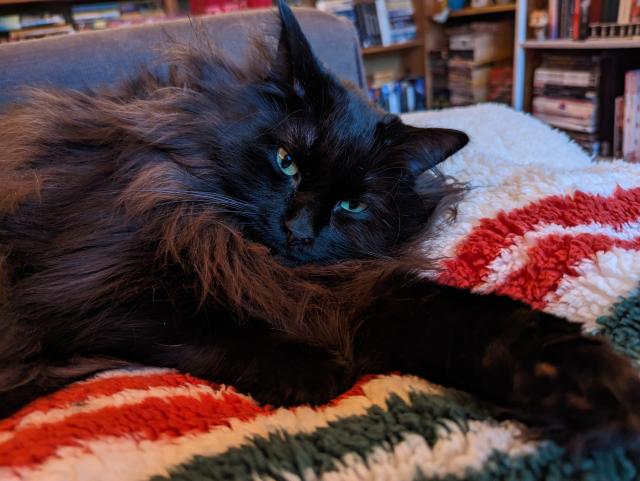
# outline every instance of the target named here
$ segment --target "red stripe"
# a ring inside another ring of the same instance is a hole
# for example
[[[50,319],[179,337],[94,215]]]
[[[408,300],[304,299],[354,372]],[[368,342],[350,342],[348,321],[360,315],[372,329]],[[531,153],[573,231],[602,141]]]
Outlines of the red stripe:
[[[566,227],[594,223],[598,223],[620,229],[626,223],[640,219],[640,188],[625,190],[617,188],[611,197],[587,194],[577,191],[573,196],[552,196],[507,213],[501,212],[494,218],[483,218],[479,224],[456,249],[456,258],[443,261],[443,269],[439,277],[439,282],[465,288],[471,288],[480,284],[489,272],[489,265],[503,249],[512,245],[515,239],[531,230],[538,224],[551,223]]]
[[[125,373],[113,377],[93,379],[85,382],[76,383],[49,396],[41,398],[28,405],[13,416],[0,422],[0,432],[13,430],[24,417],[36,411],[44,412],[58,408],[65,408],[73,404],[81,403],[92,397],[112,395],[126,389],[146,389],[154,387],[177,387],[191,385],[207,385],[217,390],[218,385],[198,379],[188,375],[170,372],[160,374],[156,373],[146,375],[142,374]]]
[[[501,286],[497,287],[495,291],[530,304],[534,308],[541,309],[547,304],[544,300],[548,293],[556,291],[561,280],[566,276],[578,276],[575,268],[582,260],[594,258],[597,252],[607,252],[616,247],[627,249],[640,249],[640,238],[629,240],[614,239],[602,234],[590,234],[586,233],[577,235],[550,235],[541,240],[527,252],[528,260],[527,264],[510,275]]]
[[[250,399],[232,392],[225,392],[219,397],[207,394],[203,394],[196,398],[181,395],[165,398],[148,398],[134,405],[114,406],[106,407],[96,411],[72,415],[60,422],[50,423],[25,428],[15,432],[12,438],[0,444],[0,466],[22,466],[40,463],[53,454],[62,446],[79,446],[85,441],[101,437],[111,437],[128,436],[138,439],[156,440],[160,438],[173,438],[189,433],[200,433],[208,431],[211,427],[223,425],[229,426],[230,419],[249,420],[273,410],[268,407],[260,407]]]

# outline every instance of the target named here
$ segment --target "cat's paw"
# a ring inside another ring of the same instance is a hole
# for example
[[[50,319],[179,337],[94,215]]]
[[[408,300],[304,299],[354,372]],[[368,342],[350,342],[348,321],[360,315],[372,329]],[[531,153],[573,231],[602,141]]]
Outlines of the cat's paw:
[[[530,432],[536,437],[553,439],[576,454],[617,447],[640,447],[640,377],[628,360],[613,351],[603,339],[576,336],[557,340],[545,346],[537,359],[519,369],[514,381],[514,403],[517,407],[516,414],[531,427]]]
[[[303,359],[293,359],[289,362],[272,366],[272,370],[263,370],[255,376],[244,376],[234,383],[237,389],[250,395],[261,404],[266,404],[278,407],[287,407],[306,404],[315,406],[325,404],[337,396],[348,390],[356,381],[351,364],[322,354],[317,356],[311,353]]]

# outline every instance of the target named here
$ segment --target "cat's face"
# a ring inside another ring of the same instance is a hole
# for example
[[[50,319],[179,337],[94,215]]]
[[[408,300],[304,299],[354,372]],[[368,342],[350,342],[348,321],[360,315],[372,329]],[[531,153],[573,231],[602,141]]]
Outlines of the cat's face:
[[[268,76],[248,84],[237,92],[234,118],[243,118],[242,128],[231,129],[223,149],[217,148],[213,156],[226,167],[216,174],[224,195],[244,206],[229,215],[250,239],[265,245],[277,256],[293,265],[356,258],[387,256],[398,245],[419,231],[425,224],[439,198],[423,199],[413,190],[417,177],[466,144],[467,136],[460,132],[442,129],[420,129],[403,125],[397,117],[385,113],[370,104],[361,92],[337,80],[318,63],[290,10],[281,2],[280,10],[283,26],[278,52]]]

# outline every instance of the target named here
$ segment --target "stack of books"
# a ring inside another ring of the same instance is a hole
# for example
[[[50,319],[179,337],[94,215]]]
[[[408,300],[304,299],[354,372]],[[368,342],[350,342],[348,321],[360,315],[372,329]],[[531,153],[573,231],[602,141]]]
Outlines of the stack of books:
[[[599,56],[577,55],[543,54],[541,66],[534,71],[533,114],[550,125],[564,130],[587,151],[596,155],[600,153],[600,145],[598,139],[598,92],[600,77],[600,61]]]
[[[391,113],[397,114],[416,111],[425,109],[425,87],[424,78],[415,76],[398,79],[395,71],[377,71],[369,79],[369,95],[371,100],[385,110]]]
[[[429,52],[429,62],[431,74],[432,100],[432,108],[445,108],[450,106],[450,94],[448,82],[448,52],[434,51]]]
[[[36,13],[28,13],[17,15],[8,15],[0,16],[0,32],[7,41],[13,41],[24,40],[48,36],[66,34],[73,32],[73,27],[67,23],[65,18],[61,13],[41,12]]]
[[[500,103],[511,104],[512,89],[513,81],[513,69],[512,64],[499,65],[499,64],[491,67],[488,74],[488,82],[487,101]]]
[[[448,83],[450,94],[450,105],[465,105],[487,101],[488,96],[489,76],[492,67],[513,57],[513,22],[507,20],[498,22],[474,22],[470,24],[448,30],[449,41]]]
[[[549,14],[549,38],[554,39],[569,39],[578,40],[588,38],[603,38],[633,36],[640,34],[640,3],[636,0],[549,0],[548,6]]]
[[[416,38],[416,30],[412,0],[318,0],[315,7],[320,10],[344,17],[351,21],[356,26],[361,44],[365,48],[375,46],[385,46],[410,41]]]

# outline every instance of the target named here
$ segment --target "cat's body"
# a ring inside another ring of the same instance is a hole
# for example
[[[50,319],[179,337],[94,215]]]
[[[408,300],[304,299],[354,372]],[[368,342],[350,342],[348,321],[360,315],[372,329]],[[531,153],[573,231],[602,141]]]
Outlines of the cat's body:
[[[413,241],[424,236],[429,220],[461,191],[430,169],[467,143],[464,133],[440,129],[416,129],[370,106],[357,91],[337,81],[318,64],[289,9],[280,4],[284,27],[276,58],[256,56],[264,65],[252,72],[237,69],[206,49],[176,47],[172,73],[164,79],[145,72],[117,90],[99,93],[41,92],[0,120],[0,413],[8,414],[31,399],[98,370],[130,363],[175,367],[201,377],[232,384],[263,401],[276,404],[321,403],[349,388],[364,373],[403,371],[469,391],[498,404],[542,432],[577,447],[636,440],[640,421],[632,406],[640,405],[640,383],[631,366],[601,339],[582,336],[576,326],[502,297],[477,295],[431,283],[412,272],[430,268],[424,257],[411,255]]]

